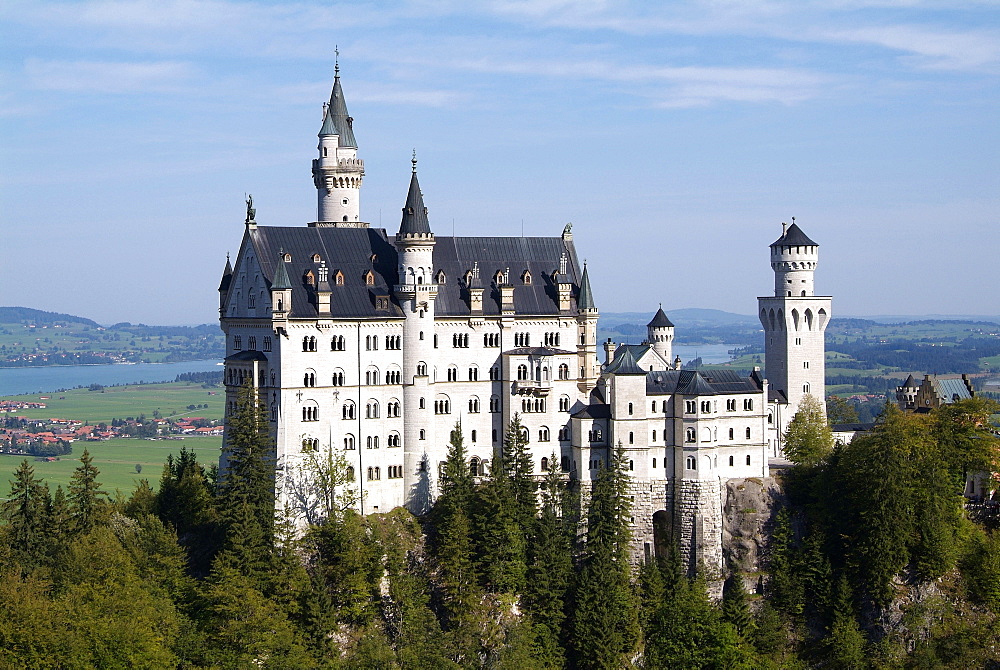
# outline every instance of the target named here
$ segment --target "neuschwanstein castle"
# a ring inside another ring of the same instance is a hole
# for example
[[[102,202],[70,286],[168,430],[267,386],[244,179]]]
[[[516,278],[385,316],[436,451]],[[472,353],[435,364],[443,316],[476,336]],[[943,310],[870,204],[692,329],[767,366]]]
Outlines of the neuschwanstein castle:
[[[520,414],[537,473],[546,470],[554,458],[568,478],[590,482],[618,443],[625,449],[635,497],[635,540],[638,553],[655,546],[655,528],[668,528],[690,555],[711,564],[721,562],[721,499],[728,479],[768,476],[768,459],[781,454],[781,434],[805,393],[824,394],[824,331],[831,314],[831,298],[813,295],[818,246],[793,223],[769,248],[775,279],[774,294],[757,299],[766,341],[766,373],[683,370],[672,354],[674,326],[660,308],[649,323],[643,344],[597,343],[598,314],[586,267],[579,264],[570,225],[550,237],[448,237],[436,235],[419,186],[415,159],[398,229],[392,232],[362,222],[360,202],[364,168],[337,70],[311,170],[318,195],[317,221],[295,226],[259,226],[250,207],[236,264],[227,264],[220,288],[220,322],[226,337],[225,377],[230,408],[240,383],[249,376],[269,408],[280,468],[294,468],[304,452],[341,450],[354,475],[364,514],[405,506],[418,513],[430,506],[455,423],[461,422],[473,475],[487,475],[513,415]]]

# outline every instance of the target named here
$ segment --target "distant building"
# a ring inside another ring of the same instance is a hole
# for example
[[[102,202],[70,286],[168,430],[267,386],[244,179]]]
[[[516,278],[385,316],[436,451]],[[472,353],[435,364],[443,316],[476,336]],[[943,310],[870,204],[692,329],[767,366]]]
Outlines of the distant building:
[[[897,405],[904,411],[927,412],[946,404],[950,404],[960,400],[972,398],[975,394],[971,381],[966,373],[959,378],[940,378],[936,376],[926,375],[918,386],[912,374],[896,390]]]
[[[306,453],[333,449],[346,458],[362,496],[361,512],[384,512],[400,505],[424,513],[437,495],[439,474],[455,423],[462,424],[472,475],[488,475],[512,418],[519,415],[538,475],[554,463],[569,479],[591,482],[619,444],[625,451],[635,499],[635,556],[649,555],[664,532],[678,539],[690,560],[721,568],[722,506],[726,480],[769,476],[768,458],[781,454],[781,435],[803,395],[824,391],[824,331],[831,315],[831,298],[813,295],[813,278],[819,247],[793,222],[769,248],[775,276],[774,295],[757,299],[766,340],[767,374],[680,370],[680,358],[671,359],[674,326],[660,308],[647,326],[647,341],[638,345],[604,343],[604,365],[597,360],[597,309],[586,266],[579,263],[570,225],[557,235],[533,237],[446,237],[435,235],[419,184],[414,157],[399,228],[393,234],[362,221],[359,202],[364,169],[337,71],[320,133],[313,175],[318,194],[317,221],[298,226],[259,226],[250,207],[236,265],[227,262],[220,287],[220,324],[226,335],[227,411],[232,411],[239,385],[249,377],[269,409],[280,469],[293,471]]]

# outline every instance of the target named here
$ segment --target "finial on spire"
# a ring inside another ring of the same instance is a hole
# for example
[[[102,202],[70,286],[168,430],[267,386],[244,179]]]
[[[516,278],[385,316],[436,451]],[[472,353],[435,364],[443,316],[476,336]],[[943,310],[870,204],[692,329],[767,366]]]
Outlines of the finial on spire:
[[[417,163],[416,152],[415,147],[412,152],[411,165],[412,163],[412,171],[415,175],[416,171],[416,167]]]
[[[339,46],[335,44],[335,76],[339,76]]]

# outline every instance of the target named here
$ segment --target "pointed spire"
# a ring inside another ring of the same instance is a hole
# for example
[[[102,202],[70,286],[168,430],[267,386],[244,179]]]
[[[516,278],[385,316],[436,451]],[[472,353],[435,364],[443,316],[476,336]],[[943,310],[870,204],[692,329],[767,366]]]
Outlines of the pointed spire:
[[[330,135],[339,135],[339,146],[343,147],[358,148],[352,126],[353,118],[349,116],[340,81],[339,70],[339,51],[338,54],[338,61],[335,67],[335,78],[333,88],[319,136]]]
[[[285,265],[284,256],[283,252],[279,252],[278,266],[274,274],[271,287],[272,290],[284,290],[291,289],[292,287]]]
[[[226,264],[220,285],[218,291],[228,291],[231,284],[233,272],[228,252]]]
[[[400,235],[417,233],[430,234],[431,230],[429,225],[426,208],[424,204],[418,181],[416,170],[417,161],[414,150],[412,161],[412,170],[411,179],[406,203],[403,209],[403,214],[399,230]]]
[[[647,328],[663,328],[674,327],[674,324],[672,324],[662,309],[662,303],[651,321],[647,324]]]
[[[596,309],[593,298],[589,278],[587,265],[585,260],[583,274],[581,280],[579,293],[577,303],[579,309]]]

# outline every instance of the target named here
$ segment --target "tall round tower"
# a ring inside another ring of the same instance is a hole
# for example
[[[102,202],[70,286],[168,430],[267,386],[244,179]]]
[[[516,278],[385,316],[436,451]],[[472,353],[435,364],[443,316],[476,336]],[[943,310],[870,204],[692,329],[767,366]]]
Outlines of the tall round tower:
[[[419,514],[429,509],[436,487],[434,465],[440,460],[434,435],[433,388],[435,309],[438,288],[433,274],[433,254],[435,239],[430,227],[416,173],[416,159],[414,155],[410,186],[399,230],[394,238],[398,256],[398,283],[395,287],[395,293],[405,316],[403,341],[404,451],[404,478],[405,504],[413,512]]]
[[[814,272],[818,263],[818,245],[802,231],[794,220],[791,226],[783,225],[782,235],[770,245],[770,262],[775,275],[774,296],[758,298],[760,320],[765,332],[765,358],[766,376],[773,390],[779,394],[771,419],[774,436],[775,455],[779,451],[781,436],[805,394],[811,394],[822,402],[825,397],[825,331],[831,315],[831,297],[814,295]]]
[[[357,158],[357,144],[353,131],[353,119],[348,113],[340,81],[338,63],[335,67],[335,79],[329,103],[325,105],[323,123],[319,132],[318,157],[313,160],[312,169],[314,183],[318,192],[318,222],[331,224],[360,222],[359,196],[364,170],[364,161]]]
[[[663,310],[661,305],[654,317],[647,325],[647,342],[652,348],[664,361],[669,368],[671,363],[672,347],[672,342],[674,338],[674,325],[670,321]]]

